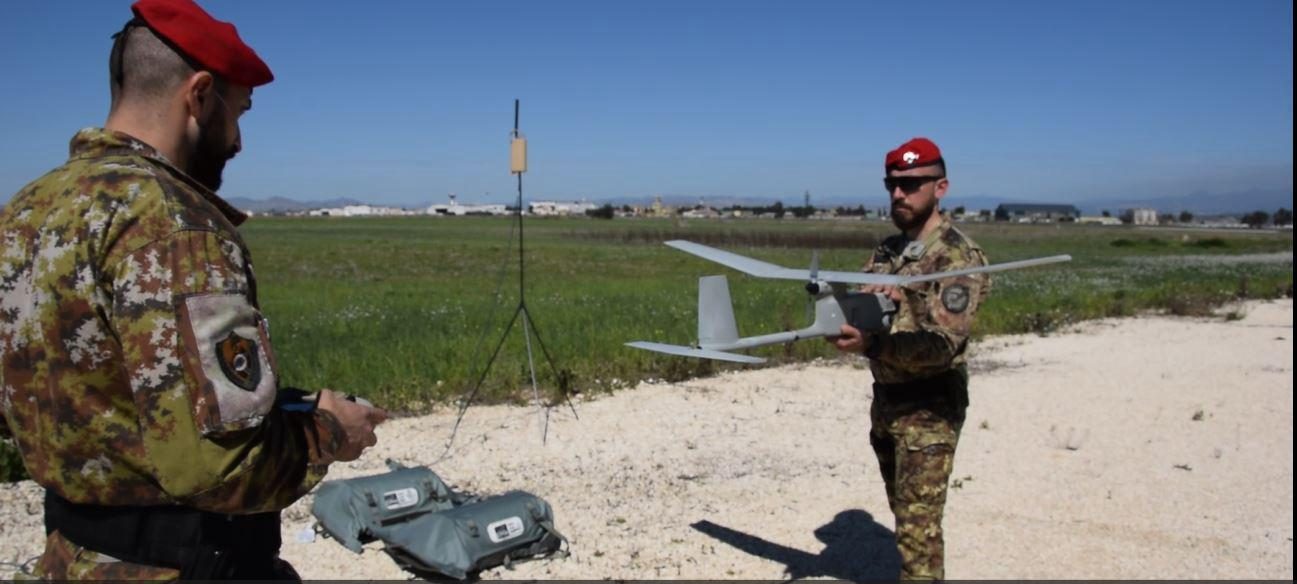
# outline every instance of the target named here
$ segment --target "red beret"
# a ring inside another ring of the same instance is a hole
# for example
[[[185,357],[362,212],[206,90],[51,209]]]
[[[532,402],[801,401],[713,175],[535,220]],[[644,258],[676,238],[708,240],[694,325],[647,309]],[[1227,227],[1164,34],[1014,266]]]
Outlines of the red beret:
[[[942,161],[942,155],[936,144],[926,138],[916,137],[898,147],[887,154],[885,160],[885,171],[904,170],[936,164]]]
[[[215,19],[191,0],[139,0],[132,5],[132,12],[152,30],[193,62],[233,83],[251,88],[269,83],[273,80],[273,75],[268,67],[249,46],[242,41],[233,24]]]

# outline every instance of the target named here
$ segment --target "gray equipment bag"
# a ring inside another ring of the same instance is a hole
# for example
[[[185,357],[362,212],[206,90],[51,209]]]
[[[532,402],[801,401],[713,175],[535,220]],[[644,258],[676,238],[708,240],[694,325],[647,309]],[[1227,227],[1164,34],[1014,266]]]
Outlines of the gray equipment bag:
[[[427,514],[410,521],[394,525],[386,529],[382,538],[387,544],[385,551],[404,569],[418,576],[430,579],[442,574],[457,579],[476,579],[479,571],[503,565],[510,569],[515,562],[549,556],[559,551],[565,539],[553,526],[553,515],[550,506],[540,498],[526,492],[514,491],[501,495],[473,501],[447,511]]]
[[[320,485],[312,506],[312,512],[325,532],[355,553],[361,553],[363,544],[374,540],[379,532],[386,526],[432,512],[454,508],[456,496],[440,478],[427,467],[408,468],[392,461],[387,461],[391,472],[379,475],[326,482]]]
[[[478,498],[455,493],[432,471],[424,467],[408,468],[389,460],[390,473],[328,482],[321,484],[312,506],[312,512],[318,520],[321,530],[355,552],[362,553],[362,544],[379,539],[385,543],[384,549],[400,567],[422,578],[431,580],[454,579],[476,579],[481,571],[503,565],[509,568],[516,562],[567,554],[561,549],[566,540],[555,528],[552,508],[542,499],[527,492],[515,491],[492,497]]]

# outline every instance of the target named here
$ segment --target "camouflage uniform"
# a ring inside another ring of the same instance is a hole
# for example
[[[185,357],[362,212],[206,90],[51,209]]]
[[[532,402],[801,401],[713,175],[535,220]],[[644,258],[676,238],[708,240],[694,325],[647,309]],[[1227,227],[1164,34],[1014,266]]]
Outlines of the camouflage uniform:
[[[277,526],[279,512],[321,481],[344,435],[337,419],[325,412],[290,412],[273,406],[278,392],[275,359],[258,305],[249,253],[235,227],[247,217],[179,170],[151,147],[123,133],[85,128],[71,140],[69,161],[17,192],[0,217],[0,405],[31,477],[49,491],[72,503],[111,506],[174,506],[232,515],[270,513]],[[173,578],[177,570],[133,564],[82,548],[54,530],[36,571],[46,578]]]
[[[877,455],[890,506],[896,518],[896,532],[904,579],[944,579],[944,547],[941,524],[948,480],[967,403],[967,376],[964,354],[973,316],[991,287],[986,275],[974,275],[903,286],[904,297],[889,333],[876,335],[867,352],[875,381],[872,408],[870,442]],[[943,217],[939,226],[919,242],[911,242],[903,233],[883,240],[863,270],[868,272],[912,275],[986,265],[983,251]]]

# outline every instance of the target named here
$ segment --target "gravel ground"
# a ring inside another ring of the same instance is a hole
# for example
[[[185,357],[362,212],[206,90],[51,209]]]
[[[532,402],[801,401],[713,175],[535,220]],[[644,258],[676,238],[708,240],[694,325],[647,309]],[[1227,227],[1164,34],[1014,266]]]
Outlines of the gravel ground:
[[[972,404],[956,459],[946,518],[947,576],[960,579],[1292,578],[1293,568],[1293,301],[1244,303],[1242,320],[1148,317],[1087,322],[1055,336],[996,336],[973,346]],[[430,467],[457,488],[486,494],[524,488],[552,503],[559,527],[571,540],[571,557],[485,573],[487,579],[894,578],[898,569],[890,514],[867,440],[870,376],[862,361],[844,360],[733,373],[679,384],[648,384],[576,404],[578,419],[566,408],[551,410],[546,444],[535,408],[496,406],[471,408],[452,449],[445,453],[454,411],[391,421],[380,428],[380,443],[357,462],[334,466],[330,479],[381,473],[386,458]],[[405,577],[375,544],[358,556],[329,539],[311,537],[310,496],[285,511],[283,555],[308,579]],[[42,533],[38,488],[30,482],[0,486],[0,562],[21,562],[39,553]],[[2,564],[0,579],[11,577],[13,565]]]

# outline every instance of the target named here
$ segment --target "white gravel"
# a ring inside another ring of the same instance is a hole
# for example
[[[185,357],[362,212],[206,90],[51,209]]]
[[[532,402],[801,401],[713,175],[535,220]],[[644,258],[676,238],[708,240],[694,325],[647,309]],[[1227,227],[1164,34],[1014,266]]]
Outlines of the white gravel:
[[[947,577],[961,579],[1292,578],[1293,569],[1293,301],[1245,303],[1243,320],[1148,317],[1087,322],[1058,335],[995,337],[974,345],[970,415],[958,451],[947,511]],[[739,372],[680,384],[648,384],[577,404],[578,421],[565,407],[550,411],[548,442],[542,446],[536,409],[505,406],[472,407],[451,452],[440,461],[455,413],[450,410],[389,422],[380,429],[380,443],[358,462],[334,467],[331,479],[378,473],[389,456],[410,465],[427,464],[457,488],[488,494],[523,488],[546,498],[555,508],[558,527],[572,539],[572,557],[487,572],[485,578],[645,579],[833,577],[851,579],[894,578],[898,565],[887,504],[867,440],[870,374],[858,360]],[[286,510],[283,553],[307,579],[399,579],[405,576],[374,543],[360,556],[325,538],[301,543],[298,536],[312,525],[308,497]],[[40,490],[28,482],[0,487],[0,562],[22,562],[41,549]],[[10,578],[13,566],[0,563],[0,579]]]

